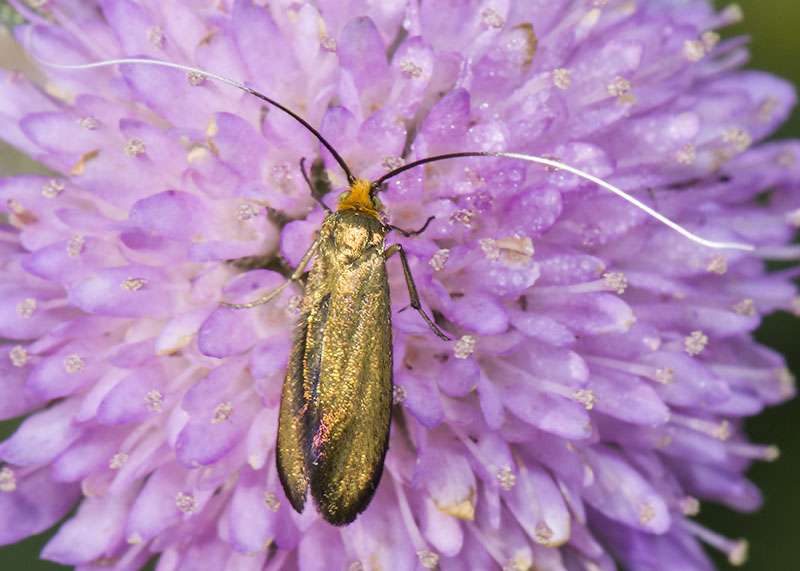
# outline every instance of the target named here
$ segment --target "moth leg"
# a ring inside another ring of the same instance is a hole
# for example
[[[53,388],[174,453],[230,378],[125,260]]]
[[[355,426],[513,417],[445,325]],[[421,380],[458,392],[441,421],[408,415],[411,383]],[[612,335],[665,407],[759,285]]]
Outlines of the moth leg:
[[[310,179],[305,167],[305,157],[300,159],[300,166],[301,172],[305,180],[309,187],[312,196],[317,203],[329,214],[331,213],[331,209],[325,203],[322,198],[317,192]]]
[[[245,303],[232,304],[227,302],[220,302],[223,306],[236,309],[251,308],[268,302],[278,295],[291,283],[300,279],[305,270],[305,268],[319,246],[320,238],[317,237],[309,249],[301,260],[298,266],[289,278],[285,282],[269,293],[259,299]]]
[[[433,331],[441,338],[448,341],[450,340],[429,317],[424,311],[421,305],[419,297],[407,260],[405,252],[400,244],[394,244],[384,252],[385,260],[389,258],[396,253],[399,253],[403,268],[405,278],[410,297],[410,303],[411,307],[418,311],[418,312]]]

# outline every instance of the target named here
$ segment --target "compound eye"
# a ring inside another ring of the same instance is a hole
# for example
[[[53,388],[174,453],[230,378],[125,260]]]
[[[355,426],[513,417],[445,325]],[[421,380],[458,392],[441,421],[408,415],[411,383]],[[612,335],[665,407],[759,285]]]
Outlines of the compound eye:
[[[382,205],[381,201],[376,197],[378,196],[373,196],[371,200],[372,200],[372,204],[374,208],[378,212],[382,210]]]
[[[341,193],[338,198],[338,203],[341,204],[345,201],[350,197],[351,192],[350,190],[346,190]]]

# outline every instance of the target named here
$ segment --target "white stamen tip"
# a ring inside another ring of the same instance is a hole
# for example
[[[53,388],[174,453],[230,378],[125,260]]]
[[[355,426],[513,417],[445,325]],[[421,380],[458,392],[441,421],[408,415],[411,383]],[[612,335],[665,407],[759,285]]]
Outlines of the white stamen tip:
[[[85,370],[85,363],[80,356],[76,354],[73,354],[65,358],[64,363],[65,370],[69,373],[81,372]]]
[[[684,341],[685,352],[691,356],[699,355],[704,350],[708,343],[708,337],[701,331],[693,331]]]
[[[198,505],[198,501],[193,495],[180,492],[176,495],[175,504],[178,509],[184,513],[189,514],[193,513],[197,509]]]
[[[563,68],[559,68],[552,72],[552,80],[554,85],[560,89],[565,90],[571,86],[572,82],[571,75],[571,71]]]
[[[417,551],[417,555],[419,559],[422,566],[428,569],[433,569],[438,565],[439,559],[439,555],[429,550],[424,549]]]
[[[392,390],[393,404],[401,404],[406,400],[407,396],[407,391],[404,387],[399,385],[395,385]]]
[[[234,409],[232,402],[229,401],[224,403],[220,403],[215,409],[211,421],[212,424],[218,424],[229,420],[233,413]]]
[[[457,359],[465,359],[473,353],[476,345],[476,340],[473,336],[466,334],[461,337],[456,343],[454,347],[454,354]]]
[[[620,295],[624,293],[628,285],[626,277],[621,272],[610,272],[603,274],[605,286]]]
[[[501,488],[506,491],[510,491],[514,486],[516,482],[516,476],[512,472],[510,467],[505,467],[499,471],[496,475],[498,481]]]
[[[113,470],[117,470],[124,466],[129,460],[129,454],[120,452],[116,454],[110,459],[109,464],[109,468]]]
[[[265,492],[264,497],[264,503],[268,509],[275,512],[279,510],[280,506],[280,502],[277,495],[271,492]]]
[[[11,361],[13,366],[18,367],[22,367],[28,362],[29,358],[28,351],[20,345],[16,345],[9,353],[9,357]]]
[[[440,249],[433,255],[429,261],[429,265],[436,271],[443,270],[449,258],[450,253],[450,249]]]

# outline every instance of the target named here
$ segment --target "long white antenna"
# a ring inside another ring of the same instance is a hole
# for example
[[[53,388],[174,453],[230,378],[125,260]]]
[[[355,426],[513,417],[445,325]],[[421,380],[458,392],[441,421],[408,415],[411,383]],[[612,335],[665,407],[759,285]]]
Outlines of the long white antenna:
[[[511,152],[496,152],[468,151],[464,152],[439,155],[418,160],[398,168],[377,179],[373,184],[378,185],[400,173],[420,165],[446,159],[485,156],[511,158],[540,164],[569,172],[596,184],[608,190],[632,204],[660,222],[689,239],[706,247],[718,249],[734,249],[746,251],[752,251],[756,248],[750,244],[735,242],[723,242],[705,239],[693,233],[655,210],[621,189],[591,174],[564,163],[542,157]],[[348,181],[352,183],[355,179],[339,155],[316,130],[301,117],[279,103],[255,91],[244,84],[217,74],[189,66],[165,61],[140,58],[122,58],[83,64],[58,64],[44,61],[32,54],[33,58],[39,63],[52,68],[68,70],[81,70],[104,67],[121,64],[134,64],[153,65],[176,69],[197,74],[230,85],[268,102],[288,113],[309,129],[329,150],[348,176]]]

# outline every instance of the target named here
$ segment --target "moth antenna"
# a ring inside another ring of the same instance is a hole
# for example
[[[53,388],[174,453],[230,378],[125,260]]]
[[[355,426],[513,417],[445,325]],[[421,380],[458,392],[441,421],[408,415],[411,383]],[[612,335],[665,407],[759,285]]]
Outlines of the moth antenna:
[[[621,189],[601,179],[570,165],[534,155],[505,152],[468,151],[433,156],[424,158],[402,166],[389,172],[373,182],[374,187],[378,187],[390,179],[408,170],[424,164],[445,160],[468,157],[496,157],[522,160],[564,170],[594,183],[612,192],[685,237],[697,243],[710,248],[752,251],[756,248],[750,244],[735,242],[721,242],[705,239],[693,233],[645,204]],[[345,173],[349,185],[357,180],[343,159],[328,141],[308,122],[289,108],[242,83],[220,75],[197,68],[176,63],[142,58],[121,58],[83,64],[57,64],[40,59],[29,50],[34,60],[42,65],[56,69],[73,70],[82,70],[122,64],[134,64],[153,65],[195,73],[207,78],[230,85],[258,98],[286,113],[305,127],[328,150]]]
[[[409,163],[391,171],[372,183],[376,186],[380,186],[388,180],[408,170],[424,164],[444,160],[467,157],[497,157],[523,160],[563,170],[590,181],[610,191],[629,202],[652,217],[689,239],[706,247],[720,249],[735,249],[747,251],[752,251],[756,248],[750,244],[735,242],[721,242],[705,239],[693,233],[645,204],[621,189],[601,179],[570,165],[542,157],[508,152],[491,152],[471,151],[445,154],[428,157]]]
[[[176,63],[143,58],[125,58],[106,60],[84,64],[58,64],[42,60],[33,54],[32,50],[28,50],[35,61],[45,66],[57,69],[70,70],[83,70],[104,67],[121,64],[139,64],[159,66],[195,73],[207,78],[232,86],[258,98],[286,113],[305,127],[329,151],[346,175],[348,184],[354,183],[356,179],[343,159],[328,141],[323,137],[321,133],[300,116],[287,107],[259,92],[254,90],[242,83],[220,75],[197,68]]]

